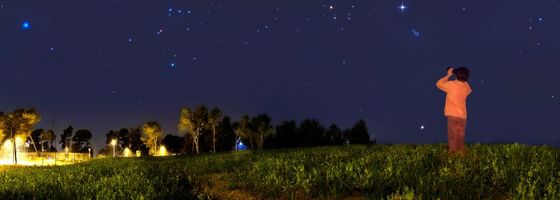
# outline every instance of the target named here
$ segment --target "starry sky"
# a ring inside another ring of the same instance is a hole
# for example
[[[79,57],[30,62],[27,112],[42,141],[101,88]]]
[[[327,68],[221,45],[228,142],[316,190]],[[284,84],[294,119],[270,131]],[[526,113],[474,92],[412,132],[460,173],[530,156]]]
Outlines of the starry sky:
[[[210,0],[168,1],[106,0],[84,1],[16,1],[0,0],[0,110],[6,112],[22,107],[36,107],[43,119],[37,128],[52,128],[59,135],[64,127],[71,125],[76,129],[90,129],[93,133],[94,148],[102,147],[108,130],[139,125],[148,120],[158,120],[163,126],[165,133],[177,133],[176,126],[180,107],[204,104],[219,107],[228,115],[237,120],[242,114],[268,113],[276,124],[282,120],[314,118],[326,125],[334,122],[345,129],[360,119],[366,120],[371,135],[381,143],[422,143],[447,142],[446,121],[443,115],[444,93],[435,88],[435,82],[445,75],[447,66],[467,66],[471,71],[470,85],[474,91],[468,99],[469,117],[466,142],[512,142],[560,145],[560,132],[558,127],[560,108],[560,3],[556,0],[515,1],[453,0],[430,1],[410,0]]]

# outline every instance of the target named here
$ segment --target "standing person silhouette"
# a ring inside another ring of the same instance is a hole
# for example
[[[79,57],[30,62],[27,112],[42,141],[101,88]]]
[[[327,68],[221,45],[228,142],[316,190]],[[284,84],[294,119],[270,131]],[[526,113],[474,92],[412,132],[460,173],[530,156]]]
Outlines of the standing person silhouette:
[[[467,119],[467,108],[466,106],[467,98],[472,91],[471,87],[467,81],[469,77],[470,73],[468,69],[464,67],[454,69],[450,66],[447,71],[447,75],[439,80],[436,84],[437,88],[447,93],[446,94],[444,113],[448,120],[448,148],[450,154],[458,153],[462,155],[465,153],[464,142],[465,131]],[[454,75],[456,76],[456,80],[449,80]]]

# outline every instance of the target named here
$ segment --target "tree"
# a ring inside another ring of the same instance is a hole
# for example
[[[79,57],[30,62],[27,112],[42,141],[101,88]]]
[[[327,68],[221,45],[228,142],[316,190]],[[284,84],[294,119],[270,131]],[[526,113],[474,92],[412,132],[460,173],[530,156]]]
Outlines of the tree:
[[[217,108],[213,108],[215,109],[212,109],[208,116],[208,125],[212,133],[212,148],[213,152],[216,152],[216,143],[217,137],[216,139],[217,130],[219,123],[222,117],[222,112]]]
[[[69,126],[63,130],[63,134],[61,136],[60,142],[59,142],[62,146],[63,149],[72,147],[71,146],[71,140],[73,133],[74,130],[72,126]]]
[[[92,133],[89,130],[83,129],[75,132],[74,136],[72,138],[72,151],[75,152],[79,152],[84,153],[89,152],[89,148],[91,148],[89,141],[90,141],[92,137]]]
[[[274,145],[278,148],[283,148],[298,147],[300,144],[302,140],[298,136],[298,128],[296,123],[293,119],[289,121],[285,121],[276,127],[275,141],[276,145]]]
[[[332,124],[325,133],[325,136],[327,140],[327,144],[330,145],[342,145],[343,143],[343,137],[341,129],[335,124]]]
[[[263,150],[263,145],[266,138],[273,134],[274,130],[273,126],[271,124],[271,119],[268,115],[264,114],[261,114],[252,119],[252,123],[253,123],[256,129],[255,132],[256,132],[255,139],[256,145],[259,150]]]
[[[187,107],[182,108],[180,113],[179,122],[177,126],[180,132],[185,132],[185,134],[189,134],[192,141],[192,146],[195,153],[198,154],[200,153],[199,142],[200,137],[204,132],[205,125],[207,124],[208,114],[208,109],[204,106],[200,106],[193,112]]]
[[[182,145],[183,141],[184,141],[182,137],[176,135],[168,134],[163,138],[162,143],[166,148],[168,152],[175,153],[179,153],[181,150]]]
[[[366,125],[365,121],[361,120],[359,120],[352,128],[346,131],[345,132],[344,136],[347,141],[351,144],[366,144],[370,143],[369,135],[367,126]]]
[[[132,152],[135,152],[142,149],[143,144],[142,137],[142,129],[139,127],[134,127],[129,129],[130,130],[129,133],[128,137],[129,143],[129,147]]]
[[[100,156],[105,156],[112,155],[110,151],[106,148],[101,148],[98,152],[97,156],[99,157]]]
[[[228,151],[233,150],[235,145],[236,139],[236,137],[233,125],[230,118],[231,117],[225,116],[219,124],[218,126],[217,145],[217,151]]]
[[[40,117],[38,113],[33,109],[18,109],[6,115],[0,112],[0,119],[1,123],[0,124],[0,129],[3,135],[9,134],[13,142],[13,154],[14,164],[18,164],[17,163],[16,137],[20,137],[25,138],[29,137],[34,126],[40,121]]]
[[[324,144],[323,140],[325,130],[323,126],[317,120],[307,119],[301,123],[299,130],[299,134],[303,137],[303,142],[304,146],[310,147],[313,146],[319,146]]]
[[[53,130],[47,130],[49,131],[44,131],[41,133],[40,138],[41,150],[44,151],[50,152],[51,151],[56,150],[53,143],[54,143],[56,139],[56,135]]]
[[[109,149],[111,150],[110,155],[113,156],[114,156],[113,151],[115,154],[119,154],[117,153],[121,151],[119,150],[121,149],[117,150],[118,146],[116,145],[112,145],[112,142],[113,140],[118,141],[118,134],[117,132],[113,130],[109,130],[108,134],[107,132],[106,135],[106,143],[105,141],[107,152]]]
[[[251,141],[253,133],[252,134],[253,128],[254,130],[252,123],[251,125],[250,117],[247,115],[243,115],[236,126],[236,130],[237,136],[241,139],[245,139]],[[254,147],[251,145],[255,145],[251,142],[250,143],[252,149]]]
[[[41,135],[44,131],[44,129],[35,129],[31,134],[28,140],[28,141],[32,143],[33,146],[28,149],[28,151],[38,151],[37,145],[39,148],[44,150],[44,148],[41,148]],[[31,149],[32,147],[33,149],[33,150]],[[26,141],[27,143],[27,140]]]
[[[130,130],[126,128],[122,128],[118,131],[117,138],[117,144],[121,150],[127,147],[129,147],[130,141],[129,134],[130,136]]]
[[[240,137],[246,139],[250,141],[250,145],[252,149],[261,150],[263,149],[263,144],[265,139],[272,134],[274,130],[271,124],[271,120],[269,116],[265,114],[261,114],[251,119],[248,115],[244,115],[241,119],[239,123],[239,128],[238,126],[237,131]]]
[[[147,121],[142,127],[142,131],[144,134],[142,139],[144,143],[149,149],[149,153],[154,156],[157,155],[157,148],[158,144],[161,139],[163,132],[161,126],[158,122],[154,121]]]

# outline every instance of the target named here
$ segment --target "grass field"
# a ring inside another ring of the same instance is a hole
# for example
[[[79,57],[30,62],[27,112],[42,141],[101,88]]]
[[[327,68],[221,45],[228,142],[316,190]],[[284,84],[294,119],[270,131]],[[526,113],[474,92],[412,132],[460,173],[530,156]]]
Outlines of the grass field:
[[[385,145],[330,147],[253,152],[249,151],[213,154],[191,157],[125,158],[105,158],[74,165],[47,167],[0,167],[0,198],[5,199],[193,199],[338,199],[342,198],[399,199],[545,199],[560,199],[560,150],[545,146],[528,146],[515,144],[495,145],[468,145],[469,152],[464,158],[447,155],[444,144],[433,145]]]

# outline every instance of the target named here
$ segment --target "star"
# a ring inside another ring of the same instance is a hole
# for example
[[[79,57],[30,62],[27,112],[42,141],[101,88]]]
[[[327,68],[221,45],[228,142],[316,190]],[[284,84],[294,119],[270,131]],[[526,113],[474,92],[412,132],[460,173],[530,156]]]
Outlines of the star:
[[[424,124],[423,126],[422,124],[419,128],[421,129],[419,130],[424,130],[425,128]]]
[[[402,3],[401,4],[398,8],[401,9],[401,12],[405,12],[403,11],[407,8],[404,4],[404,2]]]
[[[26,21],[22,23],[22,29],[26,30],[29,29],[30,29],[31,26],[29,22],[27,21]]]
[[[411,31],[414,37],[419,37],[421,33],[418,31],[414,29],[411,29]]]
[[[173,68],[175,68],[176,64],[174,63],[170,63],[170,67]]]

